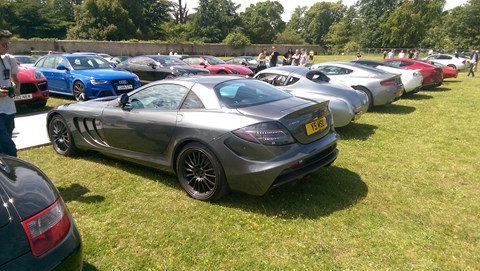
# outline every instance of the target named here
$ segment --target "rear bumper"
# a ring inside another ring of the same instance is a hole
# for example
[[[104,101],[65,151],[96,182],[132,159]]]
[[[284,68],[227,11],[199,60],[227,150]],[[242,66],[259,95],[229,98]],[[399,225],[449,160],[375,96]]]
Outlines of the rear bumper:
[[[225,161],[228,161],[228,165],[223,164],[229,185],[232,190],[239,191],[249,194],[260,196],[273,189],[298,179],[334,162],[338,156],[338,152],[336,142],[339,135],[332,131],[321,139],[306,145],[298,144],[283,154],[272,160],[266,161],[258,161],[245,159],[237,155],[228,148],[221,148],[224,150],[217,154]]]
[[[35,257],[29,252],[5,265],[0,266],[0,270],[62,270],[81,271],[83,264],[83,249],[80,235],[72,219],[71,222],[71,228],[65,239],[57,246],[47,253],[39,257]]]

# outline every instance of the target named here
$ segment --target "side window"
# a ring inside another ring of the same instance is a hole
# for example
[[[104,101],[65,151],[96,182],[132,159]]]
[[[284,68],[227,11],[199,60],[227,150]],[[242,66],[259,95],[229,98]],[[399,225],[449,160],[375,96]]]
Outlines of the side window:
[[[44,65],[46,58],[42,58],[38,60],[38,62],[33,66],[38,67],[44,67]]]
[[[284,86],[286,81],[287,77],[283,75],[278,75],[274,80],[272,83],[272,85],[277,86]]]
[[[260,74],[255,78],[261,81],[263,81],[270,84],[274,84],[274,81],[278,75],[276,74],[267,73],[264,73]]]
[[[341,68],[333,66],[324,66],[317,69],[319,70],[325,74],[328,75],[336,75],[341,74],[340,72]]]
[[[55,57],[54,64],[54,66],[55,68],[60,65],[67,66],[66,62],[63,57]]]
[[[55,63],[55,57],[47,57],[43,65],[43,67],[48,68],[56,69],[54,68],[56,68]]]
[[[191,57],[193,58],[188,58],[184,59],[185,62],[192,65],[198,65],[203,61],[199,58],[195,58]]]
[[[403,61],[400,63],[400,67],[403,67],[412,65],[414,64],[409,62]]]
[[[185,99],[185,100],[181,108],[182,109],[201,109],[205,107],[200,99],[194,92],[190,91]]]
[[[300,80],[300,78],[298,77],[291,76],[288,80],[285,85],[290,85],[294,84]]]
[[[188,91],[188,89],[182,86],[173,84],[162,84],[158,85],[154,85],[144,89],[130,96],[130,102],[132,107],[138,109],[175,110],[179,108],[182,101]]]

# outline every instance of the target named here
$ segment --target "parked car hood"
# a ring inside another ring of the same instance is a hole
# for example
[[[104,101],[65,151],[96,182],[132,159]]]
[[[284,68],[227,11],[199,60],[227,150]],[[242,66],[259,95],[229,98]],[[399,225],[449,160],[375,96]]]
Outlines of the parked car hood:
[[[96,78],[115,79],[135,78],[137,76],[136,75],[130,72],[120,69],[87,69],[85,70],[75,70],[74,72],[82,75]]]

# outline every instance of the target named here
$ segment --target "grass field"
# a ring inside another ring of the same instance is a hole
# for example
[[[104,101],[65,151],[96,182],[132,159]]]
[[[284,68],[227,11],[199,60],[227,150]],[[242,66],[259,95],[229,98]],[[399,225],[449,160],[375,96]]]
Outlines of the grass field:
[[[468,77],[464,71],[457,79],[449,79],[440,87],[420,92],[383,107],[378,107],[364,115],[359,121],[337,130],[341,137],[338,146],[341,154],[331,167],[319,170],[297,185],[277,189],[262,197],[256,197],[235,193],[214,204],[193,200],[183,192],[174,175],[116,160],[93,153],[86,153],[76,158],[66,158],[55,154],[51,146],[19,151],[19,156],[41,168],[58,187],[74,217],[83,237],[84,249],[84,270],[480,270],[480,117],[480,79]],[[335,60],[350,60],[354,56],[336,56],[320,57],[321,61]],[[48,104],[60,103],[53,98]]]

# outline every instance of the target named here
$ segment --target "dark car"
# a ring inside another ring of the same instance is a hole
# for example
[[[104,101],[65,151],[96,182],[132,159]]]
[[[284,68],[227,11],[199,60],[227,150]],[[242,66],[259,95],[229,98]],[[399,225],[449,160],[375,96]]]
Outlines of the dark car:
[[[136,75],[127,71],[115,68],[103,58],[94,53],[90,54],[84,54],[77,53],[73,54],[51,54],[40,57],[37,61],[34,66],[44,74],[48,81],[49,89],[51,93],[73,96],[77,101],[81,101],[100,97],[113,96],[119,95],[140,87],[141,83]]]
[[[237,76],[204,76],[200,77],[186,77],[153,82],[118,98],[112,97],[60,106],[50,111],[47,117],[48,133],[55,151],[62,155],[73,155],[78,149],[98,151],[108,155],[149,166],[174,170],[181,185],[190,196],[198,200],[212,201],[224,196],[230,189],[256,195],[262,195],[268,191],[284,184],[289,183],[332,163],[338,155],[336,144],[338,136],[334,130],[328,100],[314,101],[301,99],[261,81]]]
[[[205,75],[210,73],[207,69],[191,67],[187,63],[183,62],[180,58],[166,55],[144,55],[140,56],[132,57],[116,65],[117,68],[123,69],[135,73],[143,84],[163,79],[184,76],[201,75]]]
[[[82,244],[80,235],[70,214],[57,189],[43,172],[31,164],[16,158],[8,156],[0,156],[0,260],[0,270],[82,270]]]

